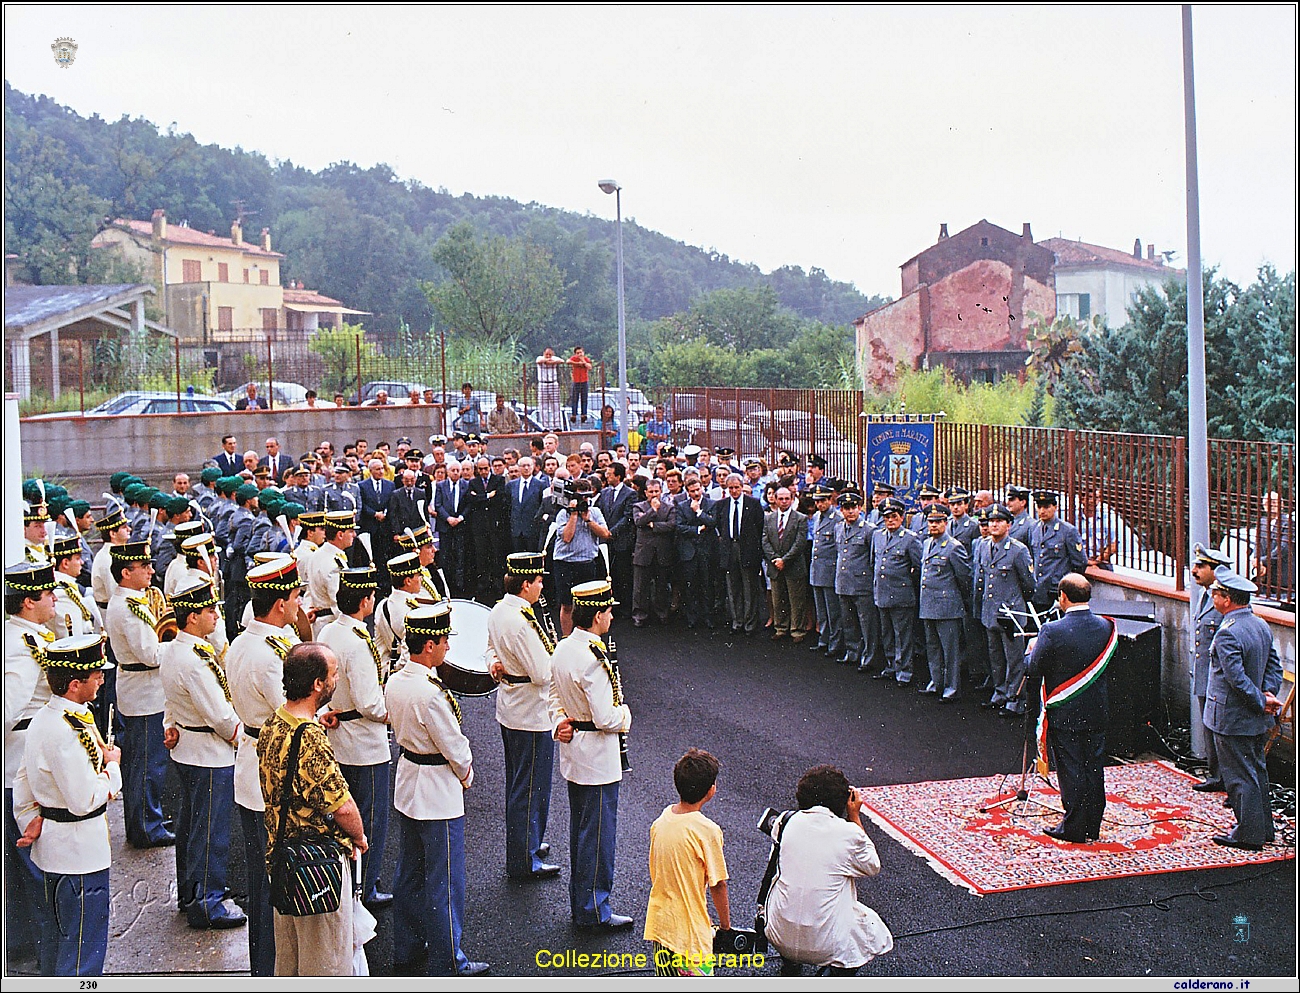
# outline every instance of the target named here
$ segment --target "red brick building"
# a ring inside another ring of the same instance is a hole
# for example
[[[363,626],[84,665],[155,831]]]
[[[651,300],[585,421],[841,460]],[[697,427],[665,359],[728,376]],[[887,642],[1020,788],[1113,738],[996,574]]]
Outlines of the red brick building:
[[[1052,250],[1034,243],[1028,222],[1019,235],[983,220],[949,237],[946,224],[941,225],[938,241],[901,266],[902,297],[855,320],[858,363],[866,388],[885,391],[896,385],[899,363],[915,369],[947,365],[959,379],[993,382],[1007,373],[1022,373],[1027,355],[1024,328],[1031,313],[1050,317],[1056,313]]]

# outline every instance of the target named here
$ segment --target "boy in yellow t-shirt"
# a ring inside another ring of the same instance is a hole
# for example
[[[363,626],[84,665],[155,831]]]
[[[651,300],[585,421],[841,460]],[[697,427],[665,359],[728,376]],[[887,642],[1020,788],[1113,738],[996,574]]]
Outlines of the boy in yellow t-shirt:
[[[650,829],[649,869],[652,884],[643,938],[654,943],[656,976],[697,976],[713,974],[713,930],[705,899],[706,889],[712,898],[721,928],[731,928],[721,827],[702,814],[701,807],[715,796],[719,762],[712,754],[692,747],[674,766],[674,782],[681,801],[666,808]]]

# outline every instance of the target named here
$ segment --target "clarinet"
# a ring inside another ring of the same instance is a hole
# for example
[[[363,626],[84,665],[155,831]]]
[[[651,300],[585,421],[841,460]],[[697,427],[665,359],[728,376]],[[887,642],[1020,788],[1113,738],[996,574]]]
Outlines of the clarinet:
[[[606,638],[608,662],[615,677],[615,684],[618,698],[615,702],[620,705],[625,702],[623,697],[621,675],[616,653],[616,644],[612,638]],[[628,747],[628,735],[625,731],[618,734],[620,764],[622,772],[627,773],[631,771]]]

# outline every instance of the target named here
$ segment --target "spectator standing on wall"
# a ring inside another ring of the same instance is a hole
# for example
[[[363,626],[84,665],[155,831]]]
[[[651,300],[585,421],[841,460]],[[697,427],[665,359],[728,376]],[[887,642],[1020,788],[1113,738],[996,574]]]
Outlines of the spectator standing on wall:
[[[564,360],[555,355],[552,348],[547,347],[541,356],[536,359],[538,382],[539,416],[542,428],[549,430],[562,430],[560,389],[558,378],[559,367],[565,364]]]
[[[593,364],[591,359],[586,355],[582,346],[575,346],[568,360],[571,381],[570,392],[570,405],[572,418],[586,421],[588,414],[587,406],[588,402],[589,375]]]
[[[471,383],[465,381],[461,386],[462,395],[457,408],[457,417],[453,426],[455,430],[469,434],[480,432],[482,423],[482,416],[478,401],[473,396],[473,388]]]

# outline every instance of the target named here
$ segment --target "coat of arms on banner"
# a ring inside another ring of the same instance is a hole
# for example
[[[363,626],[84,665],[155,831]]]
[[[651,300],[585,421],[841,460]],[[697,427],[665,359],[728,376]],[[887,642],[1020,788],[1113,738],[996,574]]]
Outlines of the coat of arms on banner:
[[[910,505],[915,502],[917,493],[921,487],[933,481],[934,463],[934,424],[926,422],[870,422],[867,427],[867,445],[868,487],[877,482],[884,482],[894,487],[895,495]]]
[[[63,69],[71,66],[75,60],[78,49],[77,43],[71,37],[59,37],[51,46],[56,64]]]

